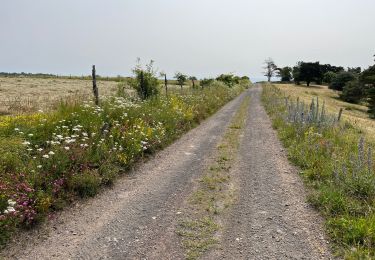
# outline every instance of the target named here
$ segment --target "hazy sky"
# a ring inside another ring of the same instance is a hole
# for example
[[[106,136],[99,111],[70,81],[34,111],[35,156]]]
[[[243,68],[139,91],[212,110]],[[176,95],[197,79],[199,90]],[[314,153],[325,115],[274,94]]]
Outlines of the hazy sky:
[[[298,61],[318,61],[335,65],[367,67],[372,64],[375,51],[375,0],[369,0],[121,0],[1,0],[0,15],[0,71],[17,72],[38,72],[81,75],[90,73],[91,65],[96,64],[99,75],[130,75],[138,56],[144,63],[152,59],[156,61],[156,66],[170,75],[177,71],[201,77],[231,72],[252,77],[262,76],[262,63],[266,57],[272,57],[278,66],[293,65]]]

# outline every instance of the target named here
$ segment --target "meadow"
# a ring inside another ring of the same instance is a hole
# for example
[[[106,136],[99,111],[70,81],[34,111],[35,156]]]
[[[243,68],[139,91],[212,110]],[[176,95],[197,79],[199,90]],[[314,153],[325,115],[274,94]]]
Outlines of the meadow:
[[[39,110],[48,111],[55,109],[60,101],[68,102],[67,101],[73,102],[77,100],[89,100],[92,96],[92,81],[88,79],[51,78],[25,77],[0,77],[0,115],[9,115],[29,113],[35,112]],[[99,80],[98,84],[101,96],[107,96],[115,94],[117,90],[118,83],[114,81],[105,81]]]
[[[309,87],[286,85],[275,85],[265,84],[262,98],[267,111],[271,118],[281,140],[287,149],[290,160],[301,168],[301,174],[310,190],[310,202],[325,216],[325,224],[327,232],[331,239],[336,254],[347,259],[373,259],[375,255],[375,176],[374,157],[373,121],[367,118],[363,106],[355,105],[336,100],[338,94],[323,87]],[[343,116],[340,121],[338,114],[339,108],[344,108]]]
[[[181,91],[176,88],[167,95],[159,95],[143,101],[122,91],[101,100],[100,106],[96,106],[90,99],[77,102],[60,102],[51,112],[42,112],[28,113],[15,116],[0,116],[0,245],[6,244],[12,234],[21,228],[31,227],[41,222],[76,199],[93,196],[105,186],[111,185],[118,176],[124,173],[140,159],[165,146],[209,116],[230,100],[242,92],[249,83],[238,84],[230,88],[221,82],[215,81],[203,89],[186,88]]]

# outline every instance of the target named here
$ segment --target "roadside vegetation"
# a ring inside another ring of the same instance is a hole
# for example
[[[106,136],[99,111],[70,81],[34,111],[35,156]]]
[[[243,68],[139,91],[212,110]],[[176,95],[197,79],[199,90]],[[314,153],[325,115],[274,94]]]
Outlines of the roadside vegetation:
[[[340,118],[339,110],[335,111],[327,111],[326,103],[319,98],[309,99],[309,104],[296,97],[291,98],[284,90],[266,83],[263,90],[262,99],[268,113],[272,119],[274,128],[278,131],[279,137],[287,149],[290,160],[301,168],[301,173],[306,183],[311,189],[310,202],[321,211],[326,221],[326,229],[333,242],[337,254],[348,259],[373,259],[375,255],[375,212],[375,171],[374,162],[375,158],[373,152],[375,143],[371,140],[367,141],[364,137],[364,131],[354,126],[349,122]]]
[[[14,232],[20,229],[32,227],[51,216],[54,212],[63,208],[76,199],[94,196],[105,186],[112,185],[116,178],[142,158],[165,146],[209,116],[230,100],[242,92],[248,85],[250,81],[242,81],[230,88],[218,81],[214,81],[202,88],[196,89],[188,88],[184,92],[172,91],[167,96],[159,94],[162,90],[151,63],[145,67],[137,66],[134,70],[134,78],[130,79],[130,84],[138,92],[138,97],[129,97],[126,92],[118,91],[117,95],[101,99],[98,107],[92,101],[71,103],[61,103],[54,111],[47,113],[40,112],[26,115],[0,117],[0,247],[5,245]]]
[[[231,178],[230,171],[235,162],[240,140],[240,135],[245,124],[250,101],[250,97],[246,96],[243,100],[231,123],[225,133],[223,138],[217,148],[213,161],[209,166],[207,170],[199,180],[198,186],[189,199],[189,204],[190,208],[188,213],[189,217],[182,220],[176,232],[181,236],[181,240],[186,252],[187,259],[196,259],[208,250],[219,243],[216,235],[220,229],[220,225],[218,219],[225,209],[229,207],[233,202],[235,198],[234,193],[235,192],[231,184]]]

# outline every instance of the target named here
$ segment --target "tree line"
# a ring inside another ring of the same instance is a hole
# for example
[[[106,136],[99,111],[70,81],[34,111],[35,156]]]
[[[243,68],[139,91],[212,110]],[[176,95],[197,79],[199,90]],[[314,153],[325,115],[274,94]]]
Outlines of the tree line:
[[[282,82],[294,82],[297,86],[304,82],[308,87],[312,83],[318,85],[327,84],[329,88],[340,92],[339,97],[346,102],[355,103],[366,103],[369,109],[370,117],[375,118],[375,64],[362,71],[362,67],[351,67],[345,68],[341,66],[335,66],[328,64],[320,64],[320,62],[307,62],[301,61],[292,67],[287,66],[283,67],[278,67],[271,58],[265,59],[264,74],[268,79],[269,82],[273,76],[275,76],[280,78]]]

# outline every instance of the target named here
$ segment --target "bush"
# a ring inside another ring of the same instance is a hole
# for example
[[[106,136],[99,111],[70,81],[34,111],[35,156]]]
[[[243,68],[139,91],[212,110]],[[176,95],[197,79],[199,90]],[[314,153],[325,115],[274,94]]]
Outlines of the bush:
[[[352,73],[343,71],[344,72],[339,72],[332,80],[331,84],[329,86],[330,89],[342,91],[346,83],[350,82],[351,81],[356,80],[356,76]]]
[[[363,97],[364,93],[363,94],[363,89],[359,81],[357,80],[353,80],[346,83],[340,96],[341,99],[347,102],[354,103],[359,103],[360,101]]]
[[[229,87],[235,86],[234,85],[239,83],[239,79],[241,79],[237,76],[235,76],[231,74],[222,74],[216,78],[217,81],[221,81],[222,82]]]
[[[159,82],[156,76],[156,72],[153,68],[153,63],[155,63],[151,60],[149,64],[147,64],[145,69],[143,69],[138,60],[138,64],[136,66],[133,70],[135,77],[130,83],[132,87],[136,90],[140,98],[143,100],[147,99],[158,94],[159,94]]]

